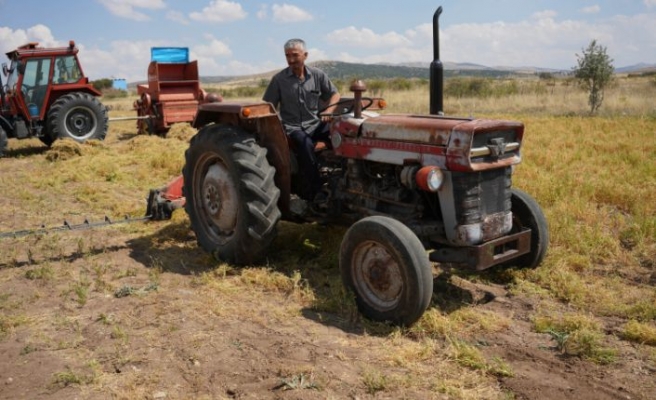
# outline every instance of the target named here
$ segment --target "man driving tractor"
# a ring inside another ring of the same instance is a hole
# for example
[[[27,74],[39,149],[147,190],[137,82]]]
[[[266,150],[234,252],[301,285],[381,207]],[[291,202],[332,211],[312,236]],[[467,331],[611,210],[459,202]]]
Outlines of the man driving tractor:
[[[303,199],[312,202],[321,196],[321,182],[317,160],[314,151],[316,142],[328,140],[329,133],[326,122],[330,117],[320,117],[319,108],[321,103],[330,105],[323,112],[330,114],[335,109],[335,105],[340,99],[340,94],[335,86],[324,72],[318,69],[304,65],[308,55],[305,42],[301,39],[290,39],[284,45],[284,49],[288,67],[273,76],[263,96],[263,100],[272,103],[278,110],[286,133],[298,157],[302,189],[299,194]]]

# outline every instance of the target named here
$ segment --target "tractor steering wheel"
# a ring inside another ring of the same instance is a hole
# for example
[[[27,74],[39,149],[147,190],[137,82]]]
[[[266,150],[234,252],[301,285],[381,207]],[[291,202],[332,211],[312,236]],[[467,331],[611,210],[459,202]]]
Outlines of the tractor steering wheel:
[[[353,112],[355,103],[355,99],[349,98],[344,98],[346,99],[341,99],[335,103],[328,105],[320,110],[318,114],[320,118],[321,117],[334,117],[343,115],[348,114]],[[374,99],[367,97],[362,97],[362,104],[363,102],[362,110],[364,111],[374,103]],[[335,110],[331,113],[326,113],[325,110],[335,105]]]
[[[26,102],[30,99],[33,92],[34,88],[33,86],[25,85],[27,84],[22,84],[21,86],[21,90],[23,94],[23,96]]]

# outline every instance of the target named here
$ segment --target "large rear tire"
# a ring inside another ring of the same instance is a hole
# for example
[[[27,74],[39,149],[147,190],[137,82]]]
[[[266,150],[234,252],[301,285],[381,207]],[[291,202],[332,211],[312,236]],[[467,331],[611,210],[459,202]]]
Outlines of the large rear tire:
[[[531,239],[530,252],[514,260],[509,261],[506,265],[511,265],[523,268],[536,268],[543,260],[546,254],[549,244],[549,234],[547,221],[538,203],[528,194],[518,189],[513,188],[511,195],[511,210],[513,214],[513,232],[518,232],[527,228],[531,229]]]
[[[252,135],[236,127],[221,125],[210,125],[200,130],[192,139],[189,147],[185,154],[186,162],[183,171],[186,202],[185,208],[188,214],[199,245],[219,259],[242,265],[256,262],[264,256],[276,234],[276,225],[282,215],[277,205],[280,193],[274,182],[275,170],[268,162],[266,156],[267,150],[258,145]]]
[[[404,224],[394,219],[380,216],[363,218],[350,227],[343,238],[340,250],[340,267],[344,285],[354,293],[359,310],[365,317],[377,321],[388,321],[398,325],[409,326],[418,320],[430,304],[433,291],[433,282],[432,269],[427,253],[417,236]]]
[[[62,96],[55,101],[48,111],[48,132],[49,138],[53,140],[58,139],[69,138],[81,143],[91,139],[104,140],[108,127],[108,115],[106,107],[95,97],[89,94],[81,92],[74,92]]]

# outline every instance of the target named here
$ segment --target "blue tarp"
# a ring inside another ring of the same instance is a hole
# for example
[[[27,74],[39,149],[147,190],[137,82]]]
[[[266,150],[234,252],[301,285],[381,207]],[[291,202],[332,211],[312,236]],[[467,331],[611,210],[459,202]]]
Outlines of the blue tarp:
[[[121,78],[117,78],[113,79],[112,87],[115,89],[127,91],[127,83],[125,79]]]
[[[185,47],[151,47],[151,61],[166,63],[189,63],[189,49]]]

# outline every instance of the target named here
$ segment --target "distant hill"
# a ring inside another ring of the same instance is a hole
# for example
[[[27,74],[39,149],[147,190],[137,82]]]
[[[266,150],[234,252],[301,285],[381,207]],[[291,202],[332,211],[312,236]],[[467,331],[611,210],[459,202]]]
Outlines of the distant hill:
[[[429,63],[414,63],[407,65],[349,63],[337,61],[318,61],[308,64],[324,71],[333,79],[347,80],[356,78],[365,80],[403,78],[409,79],[413,78],[430,79]],[[531,75],[536,73],[537,69],[532,70],[526,69],[520,71],[509,68],[494,68],[468,63],[446,63],[444,67],[444,76],[448,78],[454,76],[474,76],[498,78],[522,75]],[[256,82],[262,79],[269,79],[280,70],[255,75],[226,77],[227,76],[211,76],[201,77],[202,83],[227,83],[234,84],[238,82]]]
[[[429,63],[383,64],[369,64],[351,63],[336,61],[318,61],[309,64],[321,69],[334,79],[347,80],[356,78],[364,80],[401,78],[412,78],[429,79]],[[550,73],[556,75],[568,75],[572,70],[562,70],[533,67],[509,67],[501,66],[491,67],[470,63],[464,63],[444,62],[444,74],[445,78],[460,76],[499,78],[530,76],[542,73]],[[263,80],[268,80],[280,69],[254,75],[234,76],[201,76],[201,82],[205,84],[228,84],[232,86],[244,86],[256,84]],[[656,64],[649,64],[642,63],[614,69],[616,73],[630,73],[634,74],[647,73],[656,71]],[[132,86],[143,82],[130,83]]]
[[[333,79],[350,79],[354,78],[367,79],[414,78],[429,78],[429,70],[426,68],[397,65],[367,64],[350,63],[335,61],[319,61],[309,64],[320,69],[327,73]]]
[[[616,68],[615,71],[617,73],[635,73],[656,72],[656,64],[639,63],[637,64],[620,68]]]

